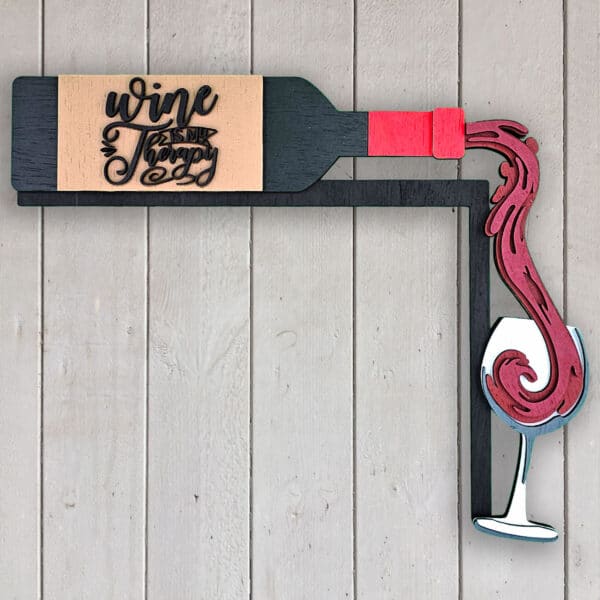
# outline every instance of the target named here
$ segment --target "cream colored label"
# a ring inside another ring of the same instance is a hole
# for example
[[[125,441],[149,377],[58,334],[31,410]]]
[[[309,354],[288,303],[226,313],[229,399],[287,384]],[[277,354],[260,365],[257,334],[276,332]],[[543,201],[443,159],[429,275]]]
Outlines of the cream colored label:
[[[263,84],[261,76],[175,75],[136,76],[132,75],[104,76],[74,76],[59,76],[58,94],[57,190],[62,191],[257,191],[263,190],[263,148],[262,139],[263,117]]]

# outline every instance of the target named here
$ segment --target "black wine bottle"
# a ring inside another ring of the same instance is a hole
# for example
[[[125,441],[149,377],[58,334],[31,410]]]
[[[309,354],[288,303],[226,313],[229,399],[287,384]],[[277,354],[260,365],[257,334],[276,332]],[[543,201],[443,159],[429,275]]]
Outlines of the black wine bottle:
[[[440,159],[457,159],[464,155],[464,114],[460,108],[440,108],[426,112],[398,111],[350,112],[338,111],[314,85],[302,78],[246,76],[74,76],[17,78],[13,85],[13,186],[20,191],[301,191],[319,179],[340,156],[433,156]]]

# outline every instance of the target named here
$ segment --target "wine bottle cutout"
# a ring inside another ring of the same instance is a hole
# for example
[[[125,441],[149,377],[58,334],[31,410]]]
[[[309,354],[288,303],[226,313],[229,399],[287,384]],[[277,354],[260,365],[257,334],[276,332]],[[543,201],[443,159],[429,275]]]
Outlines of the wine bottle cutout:
[[[432,156],[439,159],[458,159],[465,154],[465,127],[462,108],[438,108],[429,112],[386,111],[372,112],[340,112],[309,81],[294,77],[226,76],[115,76],[19,77],[13,83],[13,186],[20,191],[301,191],[320,179],[339,156]]]

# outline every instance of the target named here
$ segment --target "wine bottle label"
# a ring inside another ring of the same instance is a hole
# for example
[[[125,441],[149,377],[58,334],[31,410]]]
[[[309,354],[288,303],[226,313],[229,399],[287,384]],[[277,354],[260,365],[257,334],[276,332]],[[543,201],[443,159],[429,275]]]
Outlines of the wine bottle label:
[[[84,76],[66,75],[58,79],[57,191],[234,191],[238,190],[259,191],[263,190],[263,80],[261,76],[227,76],[223,75],[193,76],[159,75],[147,76]]]

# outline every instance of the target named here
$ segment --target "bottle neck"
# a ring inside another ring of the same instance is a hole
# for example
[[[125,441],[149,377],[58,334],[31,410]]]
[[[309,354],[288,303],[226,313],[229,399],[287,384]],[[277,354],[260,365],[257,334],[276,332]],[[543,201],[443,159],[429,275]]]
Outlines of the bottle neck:
[[[368,141],[367,156],[432,156],[439,159],[457,159],[463,157],[465,150],[465,134],[464,111],[459,108],[438,108],[433,111],[425,112],[399,111],[377,111],[368,113],[368,126],[367,137]]]
[[[337,156],[355,157],[368,156],[368,112],[344,111],[338,111],[333,109],[332,114],[327,116],[327,132],[322,131],[329,139],[330,146]]]

